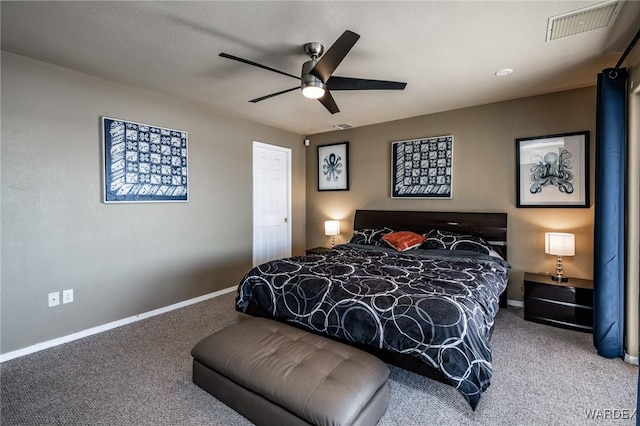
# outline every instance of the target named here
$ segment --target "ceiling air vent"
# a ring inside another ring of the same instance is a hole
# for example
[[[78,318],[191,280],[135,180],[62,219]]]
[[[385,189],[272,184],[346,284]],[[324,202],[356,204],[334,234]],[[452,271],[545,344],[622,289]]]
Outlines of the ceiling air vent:
[[[341,124],[337,124],[332,126],[335,128],[341,130],[345,130],[354,128],[356,126],[354,126],[350,124],[345,123]]]
[[[620,0],[613,0],[598,4],[564,14],[549,18],[547,32],[547,42],[561,38],[605,27],[610,25],[615,21],[622,3]]]

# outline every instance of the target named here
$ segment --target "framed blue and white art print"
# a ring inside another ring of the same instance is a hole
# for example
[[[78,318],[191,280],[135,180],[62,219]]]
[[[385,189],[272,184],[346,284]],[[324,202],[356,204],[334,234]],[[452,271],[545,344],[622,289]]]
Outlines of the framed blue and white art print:
[[[590,207],[589,194],[589,131],[576,132],[543,136],[520,138],[516,139],[516,186],[517,190],[516,199],[518,208],[529,207],[535,208],[550,207],[566,207],[585,208]]]
[[[392,142],[392,198],[419,198],[452,199],[453,143],[454,139],[452,135],[447,136],[431,137]]]
[[[317,147],[318,159],[318,191],[332,191],[349,190],[349,142],[334,143],[336,144],[322,145]]]
[[[128,202],[188,202],[188,193],[187,132],[178,130],[106,117],[102,118],[104,157],[104,203]]]

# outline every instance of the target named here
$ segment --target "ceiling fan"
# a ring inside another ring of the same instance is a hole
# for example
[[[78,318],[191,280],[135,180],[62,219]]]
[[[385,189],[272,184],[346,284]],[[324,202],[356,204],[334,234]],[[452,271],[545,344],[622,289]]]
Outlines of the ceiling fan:
[[[256,103],[300,88],[305,97],[317,99],[332,115],[340,111],[330,91],[335,90],[404,90],[406,83],[400,82],[332,76],[332,74],[361,36],[347,29],[326,52],[323,57],[324,47],[320,42],[312,42],[304,44],[304,50],[312,59],[303,64],[300,77],[245,59],[221,52],[219,56],[261,68],[294,78],[301,81],[300,85],[295,87],[250,100],[249,102]]]

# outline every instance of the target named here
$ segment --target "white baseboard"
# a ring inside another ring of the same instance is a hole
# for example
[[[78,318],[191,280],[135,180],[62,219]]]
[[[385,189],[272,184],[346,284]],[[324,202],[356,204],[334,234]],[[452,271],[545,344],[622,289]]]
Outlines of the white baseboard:
[[[3,354],[0,354],[0,363],[46,349],[76,340],[96,334],[165,313],[232,292],[236,290],[238,286],[234,286],[184,301],[178,303],[126,318],[98,326],[58,338],[43,342],[21,349]]]
[[[624,357],[624,361],[631,364],[635,365],[639,365],[639,357],[637,356],[632,356],[626,353],[625,353]]]
[[[510,306],[518,308],[522,308],[524,305],[523,301],[514,300],[510,299],[507,299],[507,306]]]

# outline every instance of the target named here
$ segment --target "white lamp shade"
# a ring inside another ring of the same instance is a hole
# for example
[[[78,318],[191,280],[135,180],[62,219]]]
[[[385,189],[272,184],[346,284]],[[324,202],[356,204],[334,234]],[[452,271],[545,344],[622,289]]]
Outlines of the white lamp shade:
[[[575,256],[575,235],[568,233],[545,233],[545,253],[548,254],[560,256]]]
[[[340,233],[339,221],[335,220],[328,220],[330,221],[325,221],[325,235],[329,236],[333,236],[341,234]]]

